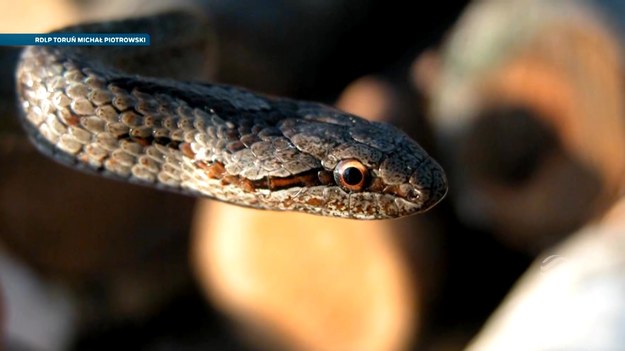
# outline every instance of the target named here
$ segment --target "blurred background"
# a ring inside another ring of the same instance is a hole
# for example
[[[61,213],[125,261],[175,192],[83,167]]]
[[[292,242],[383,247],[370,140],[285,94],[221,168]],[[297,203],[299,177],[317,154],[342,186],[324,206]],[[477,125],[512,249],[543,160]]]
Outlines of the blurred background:
[[[6,350],[107,350],[113,348],[149,350],[464,350],[618,349],[625,341],[620,332],[625,324],[625,209],[620,200],[625,168],[625,122],[622,55],[625,7],[620,1],[528,0],[453,1],[425,7],[378,0],[202,1],[1,0],[0,32],[44,32],[81,22],[143,15],[171,9],[184,9],[208,17],[206,67],[197,79],[240,85],[264,93],[325,102],[369,119],[384,121],[400,126],[443,164],[451,184],[448,198],[424,215],[390,221],[337,220],[301,214],[263,212],[175,195],[86,175],[64,168],[38,154],[19,129],[13,76],[20,48],[0,48],[0,331]]]

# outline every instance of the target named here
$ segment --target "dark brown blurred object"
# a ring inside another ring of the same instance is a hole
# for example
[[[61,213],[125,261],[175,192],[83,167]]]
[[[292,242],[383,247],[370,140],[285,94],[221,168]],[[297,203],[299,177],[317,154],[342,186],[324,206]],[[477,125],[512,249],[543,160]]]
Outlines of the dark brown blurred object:
[[[415,67],[417,84],[430,89],[431,115],[441,147],[445,154],[452,185],[452,194],[461,217],[469,223],[490,229],[503,240],[513,246],[536,252],[555,243],[610,206],[617,196],[625,169],[625,123],[623,112],[623,74],[618,40],[607,30],[602,19],[588,9],[567,3],[477,1],[459,22],[438,58],[427,56]]]
[[[364,74],[380,71],[395,63],[409,52],[413,55],[450,24],[467,0],[448,0],[444,6],[430,6],[427,11],[420,11],[418,4],[398,2],[392,4],[378,0],[341,0],[325,1],[293,0],[286,2],[279,0],[239,0],[233,1],[211,0],[200,0],[213,15],[217,34],[220,40],[221,57],[218,78],[222,82],[239,85],[268,93],[328,102],[333,101],[346,85]]]
[[[171,294],[170,290],[188,281],[186,265],[187,238],[194,200],[176,195],[156,192],[151,189],[124,184],[79,173],[54,163],[38,153],[24,138],[5,138],[2,142],[3,151],[0,155],[0,165],[4,171],[0,175],[0,237],[5,246],[44,275],[62,280],[80,289],[98,289],[100,296],[107,296],[106,306],[93,306],[99,313],[127,315],[149,310],[149,306]]]
[[[72,287],[79,300],[79,324],[81,329],[89,329],[104,321],[140,319],[153,314],[162,304],[191,283],[187,261],[189,228],[195,200],[184,196],[160,192],[80,173],[61,166],[39,154],[22,133],[17,121],[17,110],[14,88],[14,74],[19,48],[3,48],[0,52],[2,63],[0,93],[2,117],[0,121],[0,227],[0,240],[5,248],[39,273],[42,278],[57,281]],[[58,27],[68,21],[77,22],[75,9],[61,12],[48,27],[30,26],[44,32]],[[211,59],[199,59],[195,55],[189,62],[216,63]],[[34,7],[49,5],[24,3],[26,13]],[[206,51],[201,54],[210,58],[214,57],[214,52]],[[202,75],[210,74],[212,70],[207,68]],[[211,40],[211,34],[205,32],[207,40]]]
[[[6,341],[7,339],[5,331],[6,327],[6,315],[5,317],[6,311],[4,295],[2,292],[2,285],[0,285],[0,351],[4,351],[6,348]]]

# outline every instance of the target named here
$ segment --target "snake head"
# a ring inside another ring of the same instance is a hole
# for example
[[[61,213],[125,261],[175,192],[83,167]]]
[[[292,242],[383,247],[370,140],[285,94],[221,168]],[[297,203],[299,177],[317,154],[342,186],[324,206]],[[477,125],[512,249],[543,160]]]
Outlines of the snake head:
[[[319,159],[322,169],[318,174],[324,186],[307,188],[300,192],[296,200],[309,205],[308,211],[313,211],[312,206],[317,206],[320,214],[346,218],[369,219],[395,218],[427,211],[443,199],[447,191],[447,181],[443,168],[413,140],[404,133],[389,124],[367,121],[358,117],[336,111],[332,114],[316,115],[306,115],[305,121],[301,123],[292,122],[284,130],[296,148]]]
[[[335,192],[335,200],[327,202],[326,206],[336,204],[342,198],[347,200],[347,206],[335,206],[336,212],[346,211],[340,215],[348,217],[363,219],[394,218],[424,212],[436,205],[445,195],[447,191],[447,184],[445,175],[440,165],[430,157],[413,141],[407,138],[403,138],[402,142],[392,151],[383,153],[370,146],[359,145],[355,147],[341,148],[337,150],[342,154],[349,150],[343,158],[338,159],[333,169],[334,181],[337,188]],[[372,155],[377,156],[372,159]]]

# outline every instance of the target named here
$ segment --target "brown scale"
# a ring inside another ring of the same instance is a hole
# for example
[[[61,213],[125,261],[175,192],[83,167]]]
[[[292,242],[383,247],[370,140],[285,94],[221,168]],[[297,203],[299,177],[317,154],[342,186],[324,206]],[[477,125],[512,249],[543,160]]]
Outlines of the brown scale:
[[[173,149],[178,149],[182,151],[184,155],[192,158],[196,155],[191,151],[189,144],[181,141],[171,139],[167,137],[155,137],[151,135],[145,135],[145,133],[139,132],[134,132],[131,129],[130,133],[126,133],[115,136],[119,140],[126,140],[134,142],[142,146],[146,147],[151,145],[154,143],[161,145],[166,146]]]
[[[329,185],[334,183],[334,179],[333,172],[325,170],[320,170],[318,173],[318,178],[322,185]]]
[[[307,198],[306,202],[308,205],[316,207],[320,207],[324,205],[325,201],[324,200],[312,197],[308,199]]]
[[[70,110],[70,112],[68,113],[66,118],[63,118],[63,119],[68,126],[77,126],[81,123],[80,122],[81,117],[75,114]]]
[[[193,159],[195,158],[195,154],[192,149],[190,144],[188,143],[181,143],[178,148],[183,154],[185,156],[189,158]],[[163,145],[171,145],[172,141],[171,139],[167,138],[161,138],[163,139],[167,139],[165,144]]]
[[[318,174],[320,172],[316,169],[311,170],[295,176],[285,177],[284,178],[278,177],[267,177],[262,179],[258,181],[261,188],[263,183],[267,184],[270,190],[279,190],[293,187],[302,186],[309,187],[321,185],[321,181]]]
[[[371,183],[368,188],[368,191],[377,193],[386,192],[386,191],[389,187],[384,182],[381,178],[380,178],[375,177]]]
[[[267,189],[273,191],[285,189],[293,187],[308,187],[332,184],[334,183],[331,171],[314,169],[295,176],[285,177],[266,177],[256,180],[252,180],[236,175],[226,175],[225,166],[220,162],[196,161],[194,164],[205,172],[210,179],[221,179],[222,185],[235,185],[247,192],[253,192],[259,189]],[[186,143],[181,146],[182,152],[187,156],[192,157],[193,155],[189,147],[185,148]],[[184,151],[189,150],[190,156]]]
[[[254,192],[256,188],[254,185],[254,181],[238,176],[232,175],[226,175],[221,178],[221,184],[225,186],[226,185],[233,185],[238,187],[246,192]]]
[[[125,134],[123,138],[117,138],[120,139],[128,139],[140,145],[145,147],[151,145],[152,143],[152,138],[148,138],[137,136],[131,136],[127,134]]]
[[[405,197],[407,195],[401,191],[399,184],[387,185],[381,178],[375,177],[368,186],[367,191],[374,193],[383,193],[401,197]]]
[[[231,152],[232,153],[239,151],[246,148],[246,145],[242,142],[239,140],[231,142],[229,142],[226,146],[227,150]]]
[[[355,205],[352,207],[352,211],[356,212],[360,212],[365,213],[370,215],[371,214],[370,212],[366,212],[364,208],[360,205]]]
[[[220,179],[224,176],[225,170],[225,169],[224,165],[220,162],[209,163],[204,161],[197,161],[196,160],[195,165],[204,170],[208,177],[212,179]]]

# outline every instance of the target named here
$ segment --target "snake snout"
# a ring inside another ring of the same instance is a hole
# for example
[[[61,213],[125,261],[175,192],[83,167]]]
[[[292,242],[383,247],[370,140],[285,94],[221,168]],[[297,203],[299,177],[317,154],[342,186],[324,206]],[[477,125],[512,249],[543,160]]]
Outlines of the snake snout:
[[[419,212],[424,212],[436,205],[444,198],[447,193],[448,187],[445,173],[442,167],[434,160],[430,158],[428,158],[422,162],[410,178],[409,182],[418,192],[420,196],[421,204]]]
[[[447,192],[447,182],[445,174],[441,166],[422,150],[420,156],[408,152],[404,153],[396,152],[388,156],[381,164],[376,173],[377,179],[373,181],[372,188],[375,188],[380,181],[384,184],[383,195],[378,198],[379,206],[388,217],[400,217],[425,212],[441,201]]]

